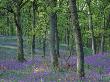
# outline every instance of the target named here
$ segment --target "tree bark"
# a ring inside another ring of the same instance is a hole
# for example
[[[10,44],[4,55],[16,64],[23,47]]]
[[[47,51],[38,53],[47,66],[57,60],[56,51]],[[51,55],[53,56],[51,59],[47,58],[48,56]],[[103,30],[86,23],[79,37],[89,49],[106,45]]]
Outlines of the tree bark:
[[[11,23],[10,26],[10,34],[11,36],[15,35],[14,30],[14,28],[13,21],[9,22]],[[12,18],[11,16],[10,18]]]
[[[55,35],[56,33],[55,37],[56,41],[55,39],[56,43],[56,53],[58,57],[60,57],[59,50],[59,41],[58,30],[56,26],[56,28]]]
[[[57,26],[57,13],[55,11],[51,11],[50,16],[50,34],[51,32],[50,37],[50,46],[52,59],[51,60],[53,67],[56,68],[58,67],[58,57],[56,53],[56,51],[55,44],[56,44],[55,40],[56,32],[55,33]],[[51,0],[51,5],[50,5],[53,10],[55,6],[56,8],[57,0]]]
[[[45,34],[43,38],[43,56],[45,59],[46,51],[46,32],[45,30]]]
[[[32,2],[32,7],[33,19],[33,26],[32,31],[34,31],[36,24],[35,18],[36,20],[35,11],[35,0]],[[35,34],[33,34],[32,37],[32,41],[31,50],[32,58],[34,58],[35,52]]]
[[[110,28],[110,11],[109,14],[106,20],[106,28],[104,29],[109,30]],[[108,34],[108,38],[107,36],[109,42],[108,43],[108,44],[110,48],[110,34]],[[109,48],[107,47],[106,45],[107,49],[106,50]]]
[[[84,77],[84,55],[83,50],[82,39],[81,32],[79,24],[77,11],[76,0],[69,0],[70,2],[69,1],[71,13],[71,18],[73,26],[73,29],[75,37],[76,48],[77,58],[77,73],[79,77],[79,78]]]
[[[91,36],[92,48],[92,54],[96,54],[95,41],[94,33],[93,28],[92,19],[91,6],[90,5],[91,1],[88,1],[87,4],[89,9],[88,10],[88,16],[89,28],[91,32]]]
[[[20,9],[21,8],[17,7],[17,10],[15,15],[14,16],[15,20],[14,18],[16,26],[17,38],[17,48],[18,46],[17,51],[18,59],[21,63],[22,62],[26,59],[24,57],[23,44],[23,40],[22,33],[21,22],[21,18]]]
[[[105,40],[104,33],[102,33],[101,38],[101,47],[100,50],[102,54],[104,51],[104,46]],[[105,15],[103,15],[103,28],[102,28],[104,32],[105,28]]]
[[[9,29],[8,28],[7,32],[8,30],[7,35],[10,35],[10,23],[9,17],[9,13],[7,11],[7,26]]]
[[[70,31],[68,27],[67,30],[67,43],[69,48],[69,46],[70,42],[69,44],[70,40]]]

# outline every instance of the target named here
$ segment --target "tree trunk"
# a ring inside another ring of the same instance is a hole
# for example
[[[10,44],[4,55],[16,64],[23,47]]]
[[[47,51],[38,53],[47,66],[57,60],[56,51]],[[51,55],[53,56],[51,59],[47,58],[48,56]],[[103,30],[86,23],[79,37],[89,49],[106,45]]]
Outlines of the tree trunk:
[[[24,57],[23,44],[22,32],[21,23],[21,18],[20,9],[21,8],[17,7],[17,11],[15,15],[14,14],[16,27],[17,37],[17,48],[18,46],[17,51],[18,59],[21,63],[22,62],[26,59]]]
[[[68,27],[67,30],[67,43],[69,48],[69,44],[70,40],[69,42],[70,38],[70,31]]]
[[[89,9],[88,10],[88,16],[89,28],[91,32],[91,37],[92,47],[92,51],[93,53],[91,54],[95,54],[96,53],[95,42],[94,34],[92,22],[92,17],[91,8],[90,4],[91,2],[90,0],[87,4]]]
[[[14,35],[14,31],[13,22],[11,22],[10,27],[10,33],[12,37]]]
[[[67,29],[65,27],[64,33],[65,31],[64,36],[64,44],[67,44],[67,36],[66,31]]]
[[[45,34],[43,38],[43,55],[45,59],[46,51],[46,32],[45,30]]]
[[[34,31],[36,25],[35,18],[36,18],[35,13],[35,1],[32,2],[32,6],[33,18],[33,26],[32,31]],[[32,58],[34,58],[35,52],[35,34],[33,34],[32,37],[32,41],[31,50]]]
[[[9,16],[11,15],[7,13],[7,25],[9,28],[9,35],[13,36],[14,35],[14,31],[13,24],[12,16]]]
[[[57,68],[58,66],[58,57],[56,53],[55,44],[56,44],[55,39],[56,33],[55,33],[57,26],[57,16],[56,12],[51,11],[50,16],[50,34],[51,32],[50,37],[50,43],[51,45],[50,46],[52,59],[51,61],[54,68]],[[57,6],[56,5],[57,0],[52,0],[51,3],[51,5],[50,5],[52,9]]]
[[[56,43],[56,53],[58,57],[60,57],[59,50],[59,41],[58,30],[56,26],[56,30],[55,33],[56,31],[55,35],[56,33],[55,37],[56,41],[55,39]]]
[[[77,73],[79,77],[79,78],[84,77],[84,55],[83,50],[82,39],[81,32],[79,24],[77,11],[76,0],[69,0],[70,2],[69,1],[70,5],[71,15],[71,19],[73,24],[73,28],[75,36],[76,49],[77,57]]]
[[[110,28],[110,11],[109,14],[106,20],[106,28],[104,29],[109,30]],[[108,34],[108,38],[107,36],[109,43],[108,41],[108,45],[107,46],[106,44],[107,49],[106,49],[107,51],[109,45],[110,48],[110,34]]]
[[[7,35],[10,35],[10,24],[9,15],[7,11],[7,24],[8,30],[7,31]]]
[[[103,54],[104,50],[104,44],[105,40],[104,33],[102,33],[101,38],[101,46],[100,50]],[[102,16],[104,16],[103,19],[103,28],[102,28],[104,31],[105,27],[105,15]]]
[[[101,50],[100,50],[103,54],[104,50],[104,35],[102,35],[101,38]]]

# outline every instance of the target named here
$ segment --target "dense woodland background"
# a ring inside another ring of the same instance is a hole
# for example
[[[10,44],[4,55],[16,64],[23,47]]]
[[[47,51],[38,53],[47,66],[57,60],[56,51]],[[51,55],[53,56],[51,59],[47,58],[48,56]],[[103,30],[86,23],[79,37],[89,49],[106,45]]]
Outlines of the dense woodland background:
[[[110,49],[110,0],[0,0],[0,47],[1,51],[0,53],[1,57],[0,60],[4,60],[7,59],[5,58],[14,54],[14,58],[11,59],[16,59],[22,63],[28,61],[28,59],[32,59],[33,60],[32,65],[36,64],[36,57],[41,56],[45,59],[41,60],[43,61],[47,58],[46,57],[50,59],[50,67],[52,66],[54,69],[54,71],[58,71],[62,69],[60,65],[60,62],[62,58],[66,61],[68,61],[72,56],[76,57],[76,60],[73,59],[72,61],[76,61],[78,62],[74,65],[76,66],[76,71],[77,75],[81,78],[85,76],[87,70],[84,62],[84,57],[97,55],[98,54],[104,55],[105,53],[109,53]],[[13,49],[17,52],[9,51],[12,54],[10,55],[7,54],[3,59],[4,52],[8,52],[6,48]],[[67,68],[68,69],[70,69],[71,65],[70,64],[66,62]],[[65,56],[67,57],[65,60]],[[40,53],[38,52],[41,51]]]

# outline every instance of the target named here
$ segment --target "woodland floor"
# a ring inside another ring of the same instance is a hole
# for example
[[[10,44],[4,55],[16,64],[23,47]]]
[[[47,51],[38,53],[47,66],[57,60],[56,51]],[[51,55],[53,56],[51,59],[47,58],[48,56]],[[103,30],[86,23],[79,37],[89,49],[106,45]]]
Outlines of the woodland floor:
[[[69,52],[68,51],[64,49],[60,49],[60,54],[61,56],[59,60],[60,65],[62,68],[59,72],[55,72],[53,71],[51,66],[50,65],[50,59],[51,59],[49,55],[48,56],[49,52],[48,49],[46,53],[46,58],[42,58],[42,54],[43,54],[42,50],[38,48],[36,50],[36,54],[33,62],[31,59],[31,56],[29,51],[30,51],[28,47],[27,46],[28,43],[24,40],[24,45],[25,57],[27,60],[26,62],[22,63],[18,62],[16,59],[16,37],[8,37],[0,36],[0,82],[109,82],[110,80],[110,54],[109,52],[103,53],[97,53],[99,54],[85,56],[85,79],[84,77],[83,81],[79,81],[77,77],[76,70],[76,56],[74,55],[70,57],[68,61],[65,60],[69,57],[68,56]],[[69,69],[68,67],[67,69],[66,65],[68,62],[70,65]]]

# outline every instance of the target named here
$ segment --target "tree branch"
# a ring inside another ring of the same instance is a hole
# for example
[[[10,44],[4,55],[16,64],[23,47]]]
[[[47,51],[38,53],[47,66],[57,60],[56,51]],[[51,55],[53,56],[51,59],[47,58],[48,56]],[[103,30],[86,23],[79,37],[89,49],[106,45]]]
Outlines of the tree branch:
[[[0,7],[0,11],[1,9],[6,10],[11,13],[15,15],[15,13],[12,8],[10,9],[4,7]]]
[[[31,0],[28,0],[23,3],[23,0],[22,0],[22,4],[20,5],[20,9],[26,4]]]

